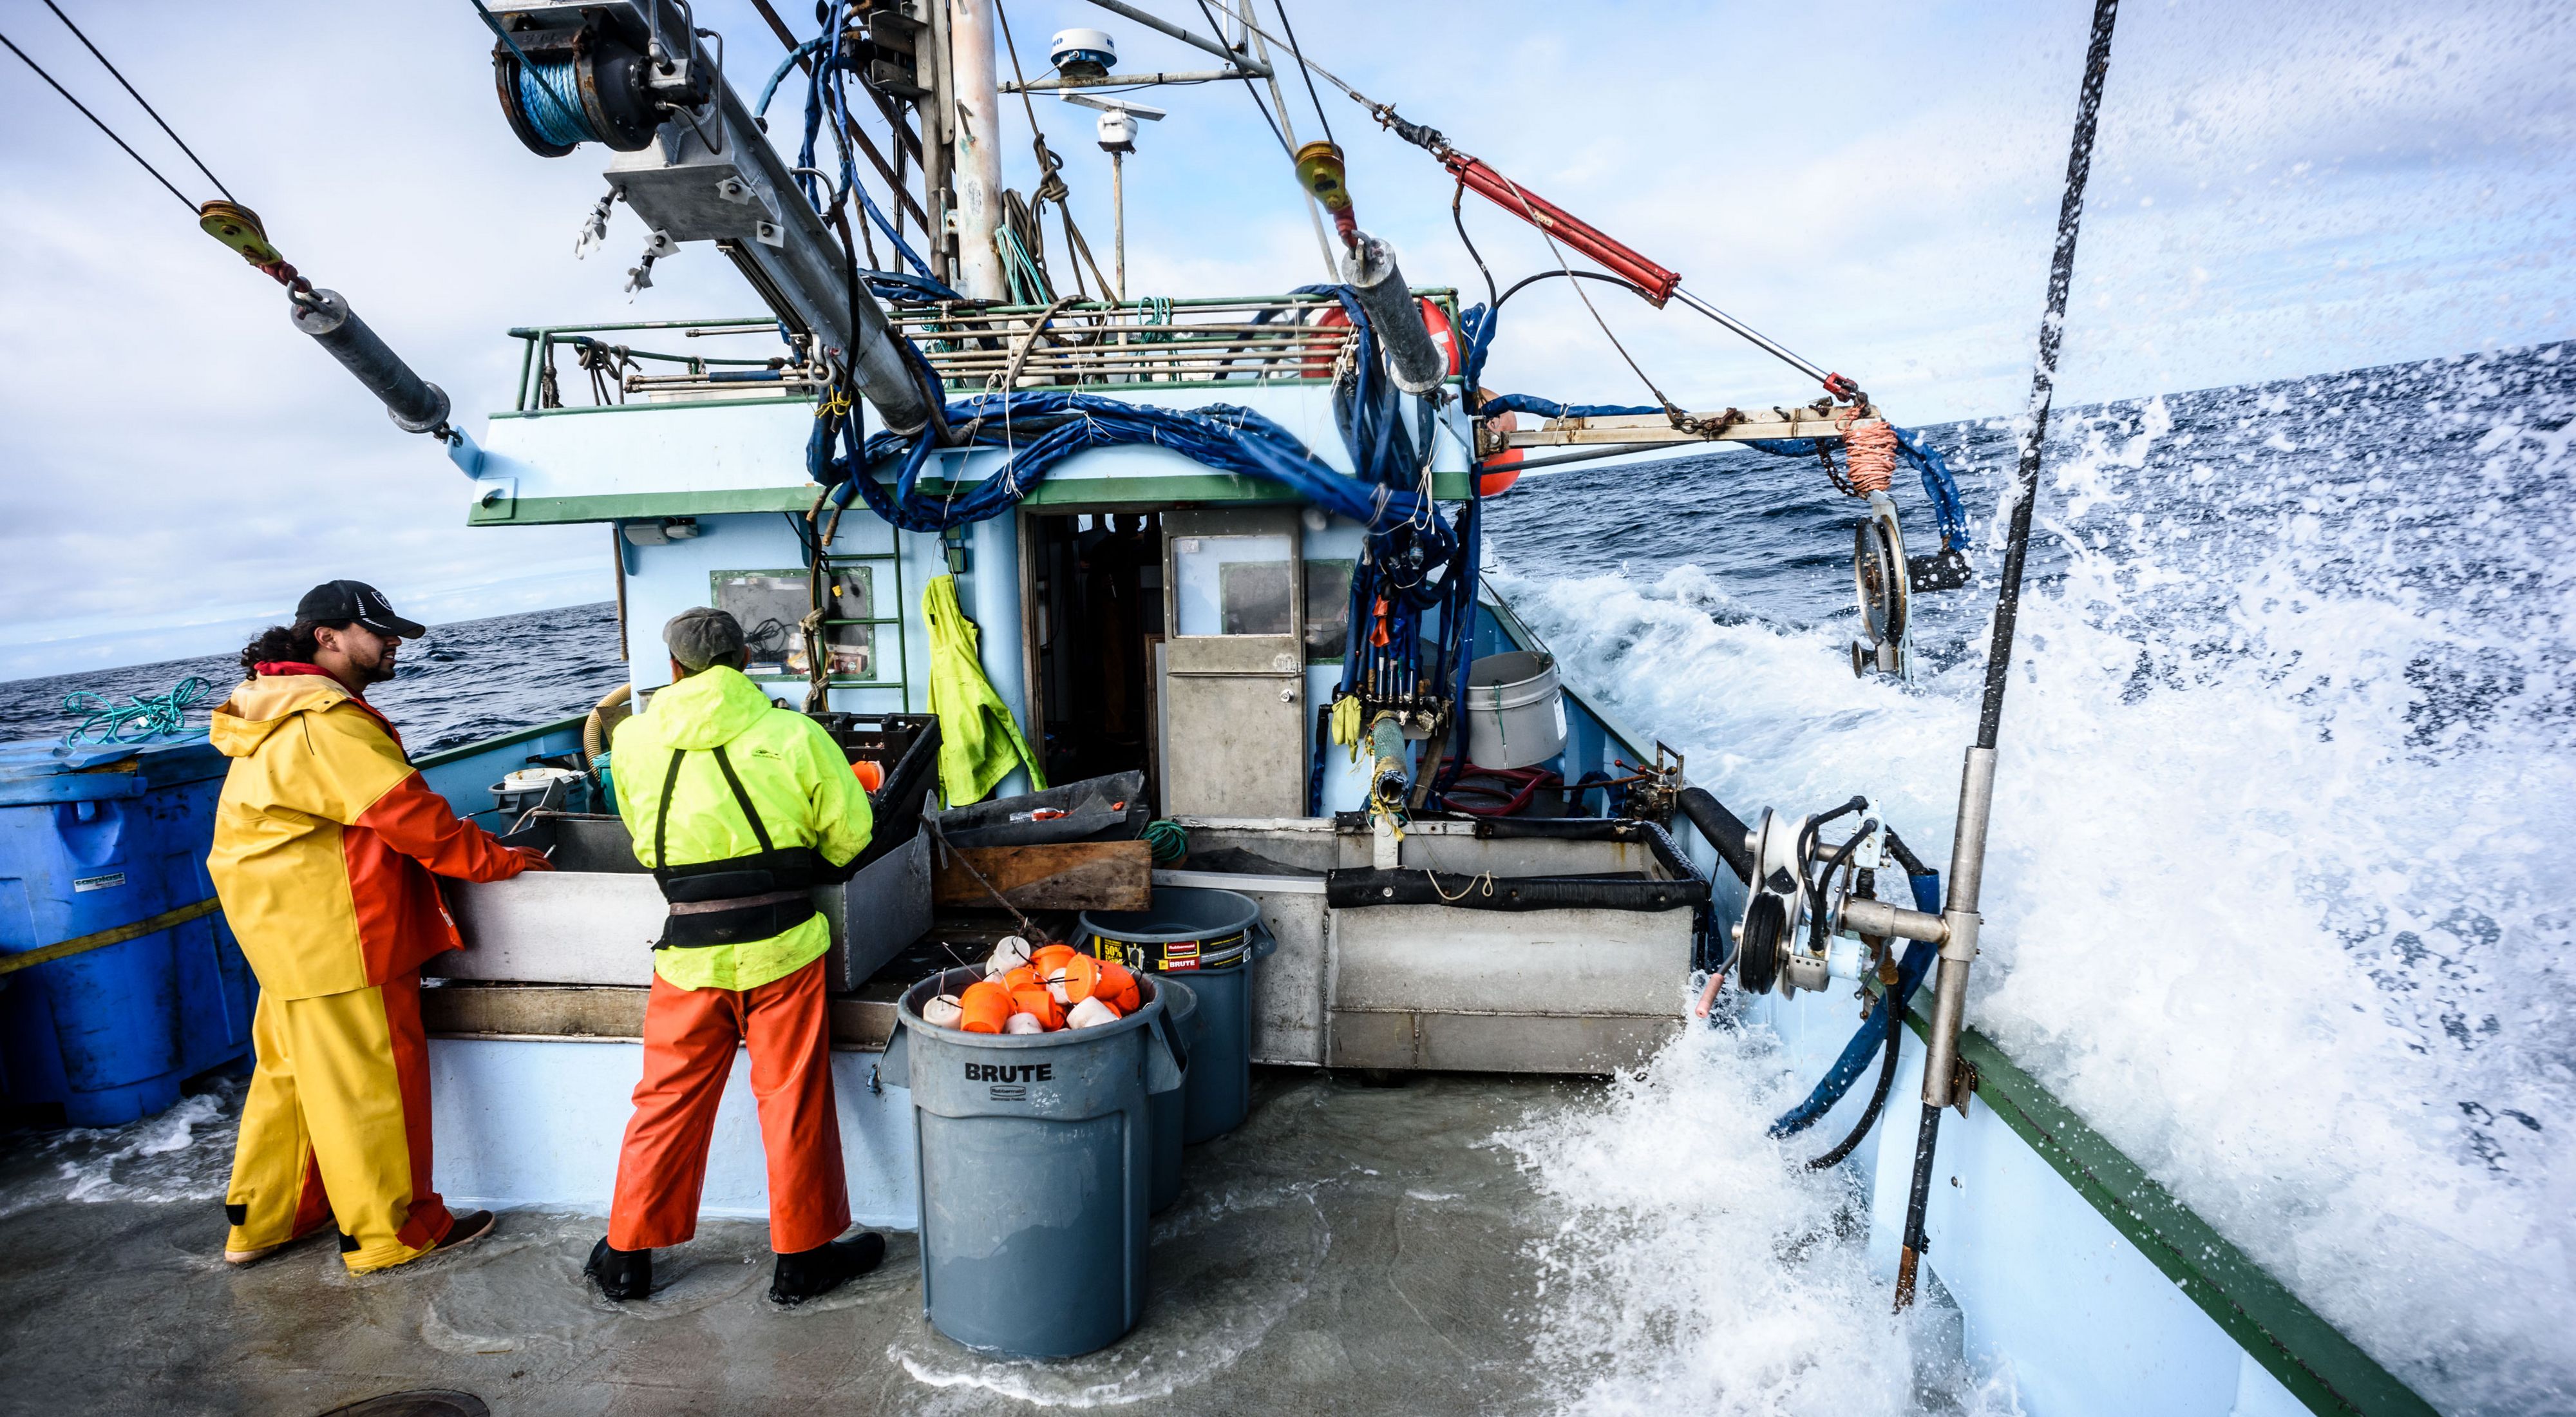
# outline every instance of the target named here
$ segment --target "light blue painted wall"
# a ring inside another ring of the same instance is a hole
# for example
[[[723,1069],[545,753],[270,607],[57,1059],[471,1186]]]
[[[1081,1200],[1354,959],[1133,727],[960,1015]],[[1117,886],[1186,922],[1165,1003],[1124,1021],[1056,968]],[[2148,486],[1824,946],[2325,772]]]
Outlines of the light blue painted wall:
[[[429,1047],[437,1179],[451,1206],[542,1208],[605,1215],[613,1190],[617,1161],[643,1059],[640,1040],[431,1039]],[[831,1056],[836,1116],[855,1223],[872,1227],[914,1229],[918,1222],[914,1129],[908,1089],[871,1089],[878,1052],[834,1051]],[[766,1218],[767,1173],[746,1057],[735,1057],[714,1125],[699,1214],[711,1217]]]

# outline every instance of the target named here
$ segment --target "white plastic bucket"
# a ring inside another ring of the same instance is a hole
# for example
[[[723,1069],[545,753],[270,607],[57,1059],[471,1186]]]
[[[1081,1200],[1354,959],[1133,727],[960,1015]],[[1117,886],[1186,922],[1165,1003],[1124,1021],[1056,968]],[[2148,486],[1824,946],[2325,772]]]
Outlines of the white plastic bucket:
[[[1556,757],[1563,749],[1568,731],[1557,668],[1551,654],[1537,651],[1516,651],[1478,658],[1471,666],[1466,696],[1469,727],[1468,758],[1474,766],[1497,769],[1530,767]]]

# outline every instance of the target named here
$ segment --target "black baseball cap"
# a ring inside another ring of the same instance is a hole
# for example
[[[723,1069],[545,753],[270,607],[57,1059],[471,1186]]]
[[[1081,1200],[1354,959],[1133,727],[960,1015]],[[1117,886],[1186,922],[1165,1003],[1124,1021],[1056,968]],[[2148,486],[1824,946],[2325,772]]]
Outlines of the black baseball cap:
[[[425,626],[397,615],[383,595],[371,586],[351,579],[328,581],[309,590],[299,602],[294,617],[299,625],[357,623],[376,633],[406,639],[417,639],[425,636]]]

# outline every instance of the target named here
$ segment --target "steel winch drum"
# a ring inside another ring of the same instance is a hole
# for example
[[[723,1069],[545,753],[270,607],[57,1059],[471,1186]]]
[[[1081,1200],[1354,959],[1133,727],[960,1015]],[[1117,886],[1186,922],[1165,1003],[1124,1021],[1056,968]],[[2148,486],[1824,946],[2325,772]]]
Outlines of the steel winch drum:
[[[1539,651],[1514,651],[1477,658],[1470,668],[1465,707],[1469,725],[1468,758],[1474,766],[1492,769],[1515,769],[1535,766],[1557,757],[1563,750],[1568,731],[1558,670],[1552,655]]]
[[[1141,975],[1182,975],[1197,1004],[1197,1034],[1191,1045],[1191,1071],[1185,1091],[1183,1142],[1192,1146],[1235,1129],[1248,1113],[1252,1014],[1251,997],[1254,961],[1273,952],[1277,943],[1261,920],[1259,904],[1246,895],[1219,889],[1166,887],[1155,889],[1147,911],[1081,913],[1075,944],[1100,958],[1116,960]]]
[[[960,993],[983,974],[971,968],[946,971],[912,986],[899,1001],[898,1029],[880,1064],[880,1081],[911,1091],[916,1129],[924,1313],[940,1332],[968,1348],[1021,1358],[1071,1358],[1115,1343],[1139,1322],[1147,1289],[1147,1237],[1154,1145],[1150,1096],[1181,1087],[1180,1058],[1158,982],[1140,978],[1141,1006],[1120,1020],[1094,1028],[1025,1035],[971,1033],[927,1024],[919,1011],[935,995]]]

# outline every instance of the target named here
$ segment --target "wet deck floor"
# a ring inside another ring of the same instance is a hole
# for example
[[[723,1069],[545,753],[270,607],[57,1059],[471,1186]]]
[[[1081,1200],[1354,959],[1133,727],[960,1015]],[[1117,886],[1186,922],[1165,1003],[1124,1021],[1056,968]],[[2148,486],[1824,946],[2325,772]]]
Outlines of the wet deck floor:
[[[1120,1406],[1140,1414],[1490,1413],[1541,1407],[1525,1322],[1535,1289],[1524,1245],[1554,1227],[1496,1133],[1582,1096],[1581,1082],[1415,1075],[1403,1087],[1371,1088],[1349,1078],[1283,1070],[1256,1073],[1254,1114],[1241,1130],[1190,1152],[1186,1194],[1152,1232],[1153,1291],[1142,1326],[1110,1350],[1065,1363],[997,1363],[947,1342],[922,1319],[913,1238],[897,1235],[886,1266],[845,1290],[794,1310],[770,1305],[764,1225],[709,1221],[691,1245],[658,1253],[654,1299],[628,1307],[600,1301],[578,1272],[602,1222],[587,1216],[514,1211],[473,1247],[378,1276],[347,1277],[326,1236],[237,1272],[219,1262],[223,1223],[216,1200],[53,1199],[27,1205],[27,1185],[69,1170],[39,1141],[0,1159],[0,1240],[0,1412],[315,1413],[396,1390],[446,1387],[479,1395],[496,1414],[814,1412],[969,1413],[1037,1406]],[[189,1146],[200,1191],[230,1155],[229,1126],[204,1126]]]

